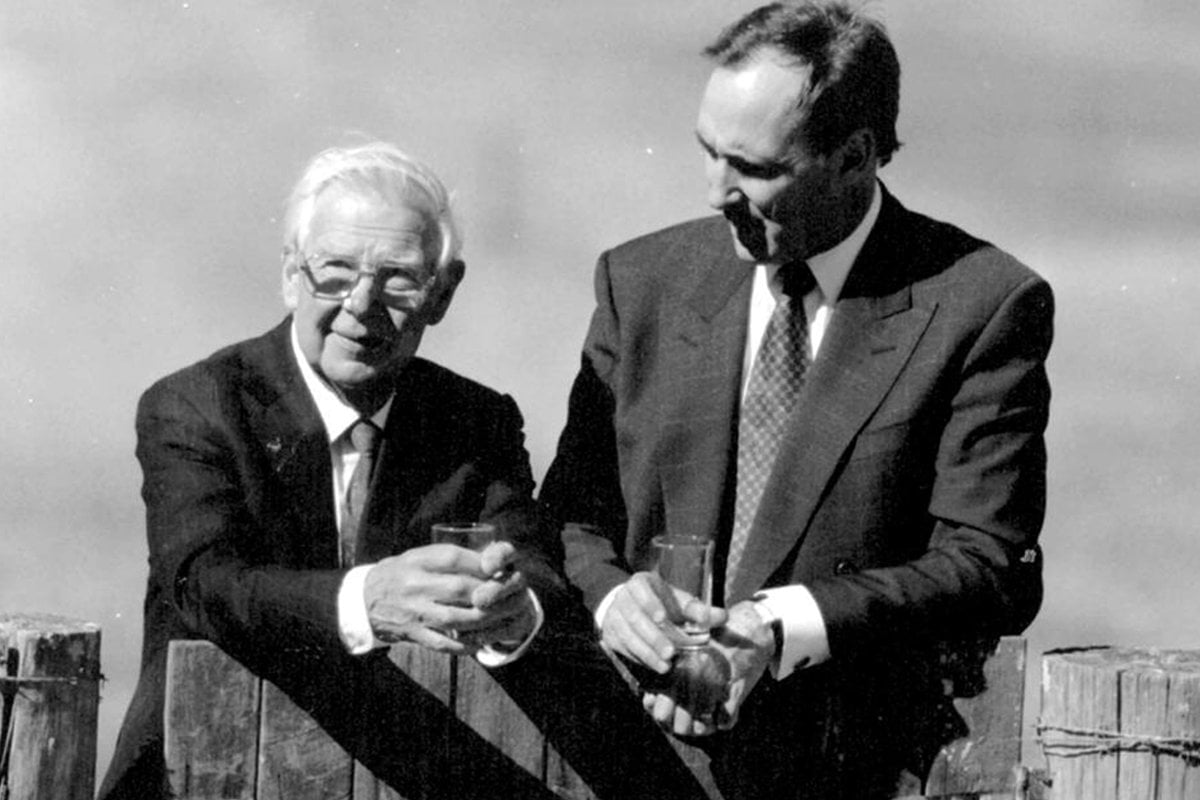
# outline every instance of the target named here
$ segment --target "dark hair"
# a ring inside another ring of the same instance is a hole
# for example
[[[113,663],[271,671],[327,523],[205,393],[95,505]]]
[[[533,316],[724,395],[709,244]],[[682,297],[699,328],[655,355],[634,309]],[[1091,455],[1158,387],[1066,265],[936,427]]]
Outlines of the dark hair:
[[[819,155],[829,155],[853,132],[865,127],[873,132],[879,165],[886,164],[900,145],[894,129],[899,107],[899,62],[882,23],[841,2],[818,1],[797,3],[777,2],[755,9],[724,30],[702,53],[723,67],[736,67],[769,49],[785,61],[809,70],[797,109],[802,113],[804,141]]]

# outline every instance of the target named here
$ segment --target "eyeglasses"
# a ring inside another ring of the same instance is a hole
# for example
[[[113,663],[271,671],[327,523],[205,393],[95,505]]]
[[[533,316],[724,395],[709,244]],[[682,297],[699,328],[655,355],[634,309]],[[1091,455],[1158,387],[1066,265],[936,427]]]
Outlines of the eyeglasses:
[[[344,300],[350,296],[364,276],[371,276],[380,284],[382,293],[387,303],[408,306],[416,306],[423,300],[436,279],[436,273],[410,265],[394,263],[386,263],[360,268],[344,257],[312,257],[302,256],[299,268],[304,274],[309,292],[316,298],[328,300]]]

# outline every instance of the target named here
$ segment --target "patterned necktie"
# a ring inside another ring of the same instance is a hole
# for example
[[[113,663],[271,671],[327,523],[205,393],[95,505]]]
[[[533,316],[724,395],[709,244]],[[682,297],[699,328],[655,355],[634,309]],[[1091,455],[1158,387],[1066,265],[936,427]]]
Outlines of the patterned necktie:
[[[366,502],[374,466],[380,431],[378,427],[368,419],[363,418],[358,420],[350,430],[350,439],[359,456],[344,497],[342,524],[340,534],[340,558],[342,566],[349,567],[355,565],[359,528]]]
[[[789,415],[800,392],[808,362],[807,348],[808,334],[803,298],[816,285],[811,271],[805,263],[799,262],[781,267],[776,276],[781,285],[782,292],[764,333],[742,402],[739,421],[734,525],[727,558],[724,584],[727,592],[739,567],[764,488],[770,476]]]

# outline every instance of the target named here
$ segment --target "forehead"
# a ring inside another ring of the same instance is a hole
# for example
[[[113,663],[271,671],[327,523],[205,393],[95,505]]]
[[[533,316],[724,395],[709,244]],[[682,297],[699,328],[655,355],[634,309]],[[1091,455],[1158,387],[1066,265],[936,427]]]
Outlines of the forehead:
[[[786,155],[795,145],[794,134],[802,120],[802,114],[796,109],[808,70],[802,67],[786,66],[767,56],[760,56],[735,66],[715,68],[706,86],[699,110],[697,129],[699,135],[720,152],[745,156],[758,160],[776,159]]]
[[[432,226],[425,211],[410,203],[386,198],[376,193],[358,191],[335,185],[321,191],[315,199],[308,234],[309,244],[326,251],[342,254],[354,254],[362,251],[400,253],[416,250],[424,252],[430,245]]]

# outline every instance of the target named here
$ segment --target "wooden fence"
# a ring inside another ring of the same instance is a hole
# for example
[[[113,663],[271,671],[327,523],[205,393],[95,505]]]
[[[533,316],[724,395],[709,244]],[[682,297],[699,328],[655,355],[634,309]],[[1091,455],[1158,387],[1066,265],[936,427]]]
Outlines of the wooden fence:
[[[93,797],[100,673],[100,627],[90,623],[47,614],[0,614],[0,800],[89,800]]]
[[[986,800],[1200,800],[1200,651],[1092,647],[1049,651],[1042,659],[1042,699],[1038,730],[1047,770],[1030,772],[1019,764],[1026,643],[1016,637],[1003,639],[988,653],[966,654],[966,662],[983,664],[981,691],[954,702],[970,733],[944,748],[923,784],[910,785],[899,797]],[[165,756],[174,793],[180,798],[408,800],[357,763],[306,713],[273,684],[257,677],[209,642],[183,641],[171,644],[167,690]],[[99,626],[55,615],[0,615],[0,800],[90,800],[94,791],[100,635]],[[431,774],[430,784],[471,778],[472,761],[456,759],[463,731],[499,754],[520,792],[501,784],[485,786],[482,795],[501,797],[545,796],[587,800],[597,795],[493,676],[470,659],[458,659],[399,644],[388,653],[391,663],[435,700],[428,706],[454,722],[422,741],[422,747],[445,750],[438,762],[461,775]],[[702,752],[655,730],[654,739],[687,782],[689,771],[714,799],[719,798]],[[601,695],[626,688],[618,680],[601,686]]]
[[[356,762],[276,686],[257,678],[209,642],[181,641],[171,644],[167,693],[165,756],[174,791],[183,799],[232,798],[255,800],[270,798],[352,798],[356,800],[403,800],[404,796],[382,783]],[[905,797],[1013,798],[1021,789],[1020,750],[1025,654],[1024,639],[1003,638],[984,664],[985,689],[973,697],[954,701],[971,734],[945,747],[924,785],[911,787]],[[454,711],[454,715],[559,797],[587,800],[596,796],[488,672],[469,658],[455,658],[399,644],[389,653],[393,662]],[[719,798],[701,752],[663,734],[713,798]],[[453,741],[425,741],[427,747],[454,747]],[[510,796],[498,788],[496,797]]]

